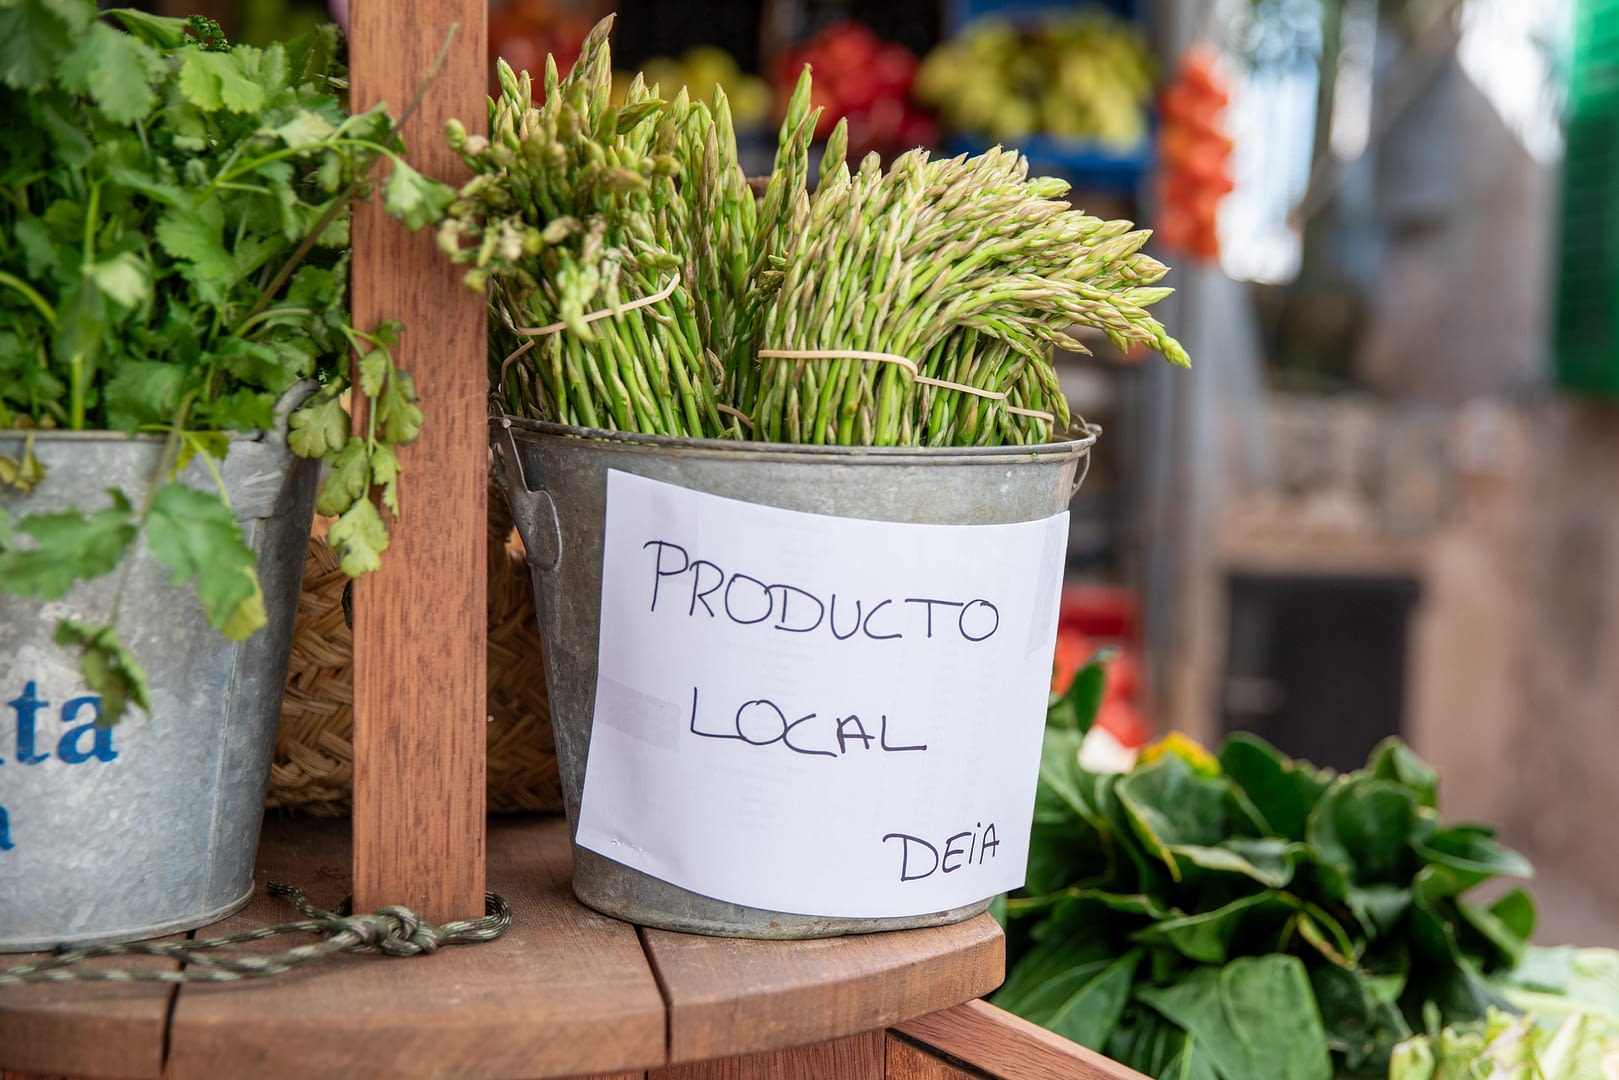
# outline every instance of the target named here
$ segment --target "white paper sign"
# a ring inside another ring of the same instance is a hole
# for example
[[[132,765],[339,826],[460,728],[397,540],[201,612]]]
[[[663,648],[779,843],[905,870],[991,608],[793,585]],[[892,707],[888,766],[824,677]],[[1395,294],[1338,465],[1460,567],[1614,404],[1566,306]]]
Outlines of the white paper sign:
[[[948,526],[883,523],[789,511],[731,500],[612,470],[608,490],[596,707],[576,841],[586,848],[703,895],[760,908],[820,916],[877,917],[925,914],[971,903],[1023,884],[1055,635],[1068,514],[1018,525]]]

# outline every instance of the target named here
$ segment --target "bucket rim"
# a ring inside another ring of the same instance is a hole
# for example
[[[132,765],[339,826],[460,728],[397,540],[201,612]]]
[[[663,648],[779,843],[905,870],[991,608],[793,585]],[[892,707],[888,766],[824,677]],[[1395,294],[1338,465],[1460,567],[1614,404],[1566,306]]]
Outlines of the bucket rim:
[[[491,435],[498,438],[500,433],[571,438],[594,443],[667,450],[718,457],[748,457],[756,460],[818,458],[849,462],[952,461],[968,460],[987,463],[1016,459],[1078,457],[1086,454],[1102,432],[1101,426],[1081,420],[1083,436],[1056,442],[973,447],[873,446],[824,445],[682,437],[598,429],[528,419],[495,412],[490,415]]]

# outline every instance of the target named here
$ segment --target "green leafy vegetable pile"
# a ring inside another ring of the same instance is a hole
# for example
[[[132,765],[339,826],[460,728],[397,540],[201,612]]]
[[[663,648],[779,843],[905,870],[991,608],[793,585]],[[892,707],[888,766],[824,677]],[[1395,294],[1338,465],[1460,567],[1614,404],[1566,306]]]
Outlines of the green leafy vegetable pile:
[[[347,321],[348,206],[379,158],[394,163],[384,194],[388,209],[414,227],[434,221],[453,193],[405,164],[393,122],[382,107],[349,116],[338,32],[330,26],[284,46],[231,46],[208,20],[161,18],[130,9],[98,13],[92,0],[0,0],[0,327],[0,429],[167,432],[166,471],[146,493],[110,492],[108,507],[77,513],[0,515],[0,590],[46,600],[119,566],[138,537],[182,581],[193,579],[211,624],[233,639],[252,633],[265,619],[253,558],[224,499],[167,481],[191,458],[223,458],[230,433],[274,427],[278,400],[302,379],[317,378],[323,387],[292,420],[291,447],[335,466],[319,508],[340,518],[330,533],[350,574],[373,568],[388,536],[370,490],[396,511],[397,446],[415,437],[421,418],[410,377],[391,362],[396,324],[361,333]],[[103,719],[116,720],[126,700],[149,706],[140,666],[119,645],[108,624],[64,623],[57,640],[82,647],[86,681],[104,696]],[[46,479],[31,444],[19,458],[0,457],[0,487],[27,492]],[[356,434],[340,401],[351,351],[362,353],[359,392],[368,399],[369,427]]]
[[[440,229],[441,246],[491,298],[491,375],[509,412],[548,421],[657,434],[860,445],[989,445],[1045,442],[1068,429],[1070,418],[1049,359],[1053,345],[1082,348],[1068,333],[1076,325],[1097,328],[1118,344],[1143,343],[1184,364],[1186,354],[1146,309],[1170,291],[1152,286],[1167,269],[1140,251],[1149,233],[1069,209],[1062,180],[1027,177],[1027,161],[1013,151],[932,161],[921,149],[902,154],[885,173],[875,154],[851,170],[844,124],[833,130],[810,192],[810,148],[820,111],[810,107],[811,81],[806,69],[787,107],[772,174],[757,200],[740,166],[728,102],[718,89],[711,104],[689,101],[684,89],[669,102],[637,76],[619,106],[611,104],[610,18],[597,25],[565,78],[549,60],[538,106],[528,77],[500,65],[501,96],[491,101],[487,140],[452,124],[449,139],[474,172]]]
[[[1051,710],[1042,760],[1027,885],[1005,903],[1014,962],[996,1003],[1152,1076],[1228,1080],[1330,1080],[1335,1076],[1385,1077],[1394,1047],[1415,1032],[1482,1018],[1506,1000],[1487,978],[1521,960],[1535,918],[1528,894],[1515,888],[1487,906],[1468,900],[1469,890],[1498,875],[1529,875],[1527,861],[1496,842],[1489,828],[1440,822],[1436,774],[1397,739],[1379,745],[1364,768],[1341,776],[1286,758],[1260,739],[1240,734],[1227,738],[1216,757],[1175,736],[1153,747],[1126,773],[1098,776],[1079,767],[1078,751],[1099,697],[1101,668],[1093,663]]]

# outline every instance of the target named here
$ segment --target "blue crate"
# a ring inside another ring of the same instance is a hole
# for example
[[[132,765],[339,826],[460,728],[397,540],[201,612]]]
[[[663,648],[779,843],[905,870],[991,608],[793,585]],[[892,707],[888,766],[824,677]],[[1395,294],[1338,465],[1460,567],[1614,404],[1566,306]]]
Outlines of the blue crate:
[[[1141,5],[1137,0],[945,0],[943,7],[943,35],[948,37],[960,31],[966,24],[979,17],[987,15],[997,15],[1016,23],[1033,22],[1052,12],[1077,11],[1089,7],[1104,8],[1126,19],[1135,20]]]
[[[1078,188],[1133,194],[1153,161],[1153,143],[1150,135],[1130,150],[1118,151],[1092,141],[1061,139],[1045,135],[1034,135],[1018,141],[1014,146],[1029,159],[1032,174],[1060,176]],[[991,145],[987,140],[969,135],[953,135],[948,138],[947,149],[952,154],[979,154]]]

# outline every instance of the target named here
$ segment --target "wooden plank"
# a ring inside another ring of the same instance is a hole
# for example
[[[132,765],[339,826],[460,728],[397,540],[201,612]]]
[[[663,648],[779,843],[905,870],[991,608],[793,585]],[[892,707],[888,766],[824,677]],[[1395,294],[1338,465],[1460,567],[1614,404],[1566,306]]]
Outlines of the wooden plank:
[[[976,1071],[970,1071],[891,1034],[887,1038],[886,1080],[980,1080],[986,1074]]]
[[[435,955],[405,959],[344,955],[292,974],[234,987],[184,986],[170,1028],[170,1080],[248,1080],[296,1076],[303,1080],[462,1076],[535,1078],[642,1069],[666,1062],[664,1004],[633,927],[585,910],[571,895],[567,824],[561,819],[495,819],[490,826],[490,881],[514,909],[514,924],[505,936],[491,943],[447,947]],[[335,905],[347,889],[348,843],[341,822],[269,822],[256,876],[302,885],[321,906]],[[261,896],[243,915],[209,929],[220,933],[289,918],[289,907]],[[266,951],[288,947],[285,940],[262,943]]]
[[[420,440],[402,453],[404,518],[396,522],[381,570],[357,582],[354,599],[354,875],[356,904],[361,911],[397,903],[438,922],[481,915],[485,885],[486,591],[485,540],[487,445],[484,299],[463,287],[460,272],[436,251],[431,229],[412,235],[375,205],[357,206],[353,226],[353,315],[361,329],[387,318],[402,319],[406,328],[395,359],[415,377],[425,417]],[[357,110],[385,100],[398,116],[431,68],[453,23],[458,25],[447,57],[404,134],[415,168],[454,183],[465,173],[442,134],[446,119],[457,116],[477,131],[485,118],[487,0],[370,0],[353,5],[351,31],[352,96]]]
[[[722,939],[648,930],[642,936],[668,1002],[671,1063],[795,1046],[884,1027],[979,996],[998,986],[1004,975],[1004,938],[998,925],[986,914],[954,925],[896,932],[794,942]]]
[[[899,1033],[996,1076],[1014,1080],[1148,1080],[1141,1074],[1017,1016],[982,1001],[973,1001],[898,1024]]]
[[[112,1077],[155,1078],[162,1074],[165,1028],[174,987],[157,984],[78,983],[74,984],[34,984],[0,987],[0,1074],[67,1074],[88,1078]],[[152,957],[89,960],[84,966],[169,970],[179,966],[176,960]],[[23,964],[39,957],[26,954],[0,954],[0,968]],[[161,940],[182,940],[183,935]]]
[[[649,1071],[646,1080],[883,1080],[885,1073],[885,1033],[879,1030],[792,1049],[734,1056],[714,1060],[675,1065]]]

